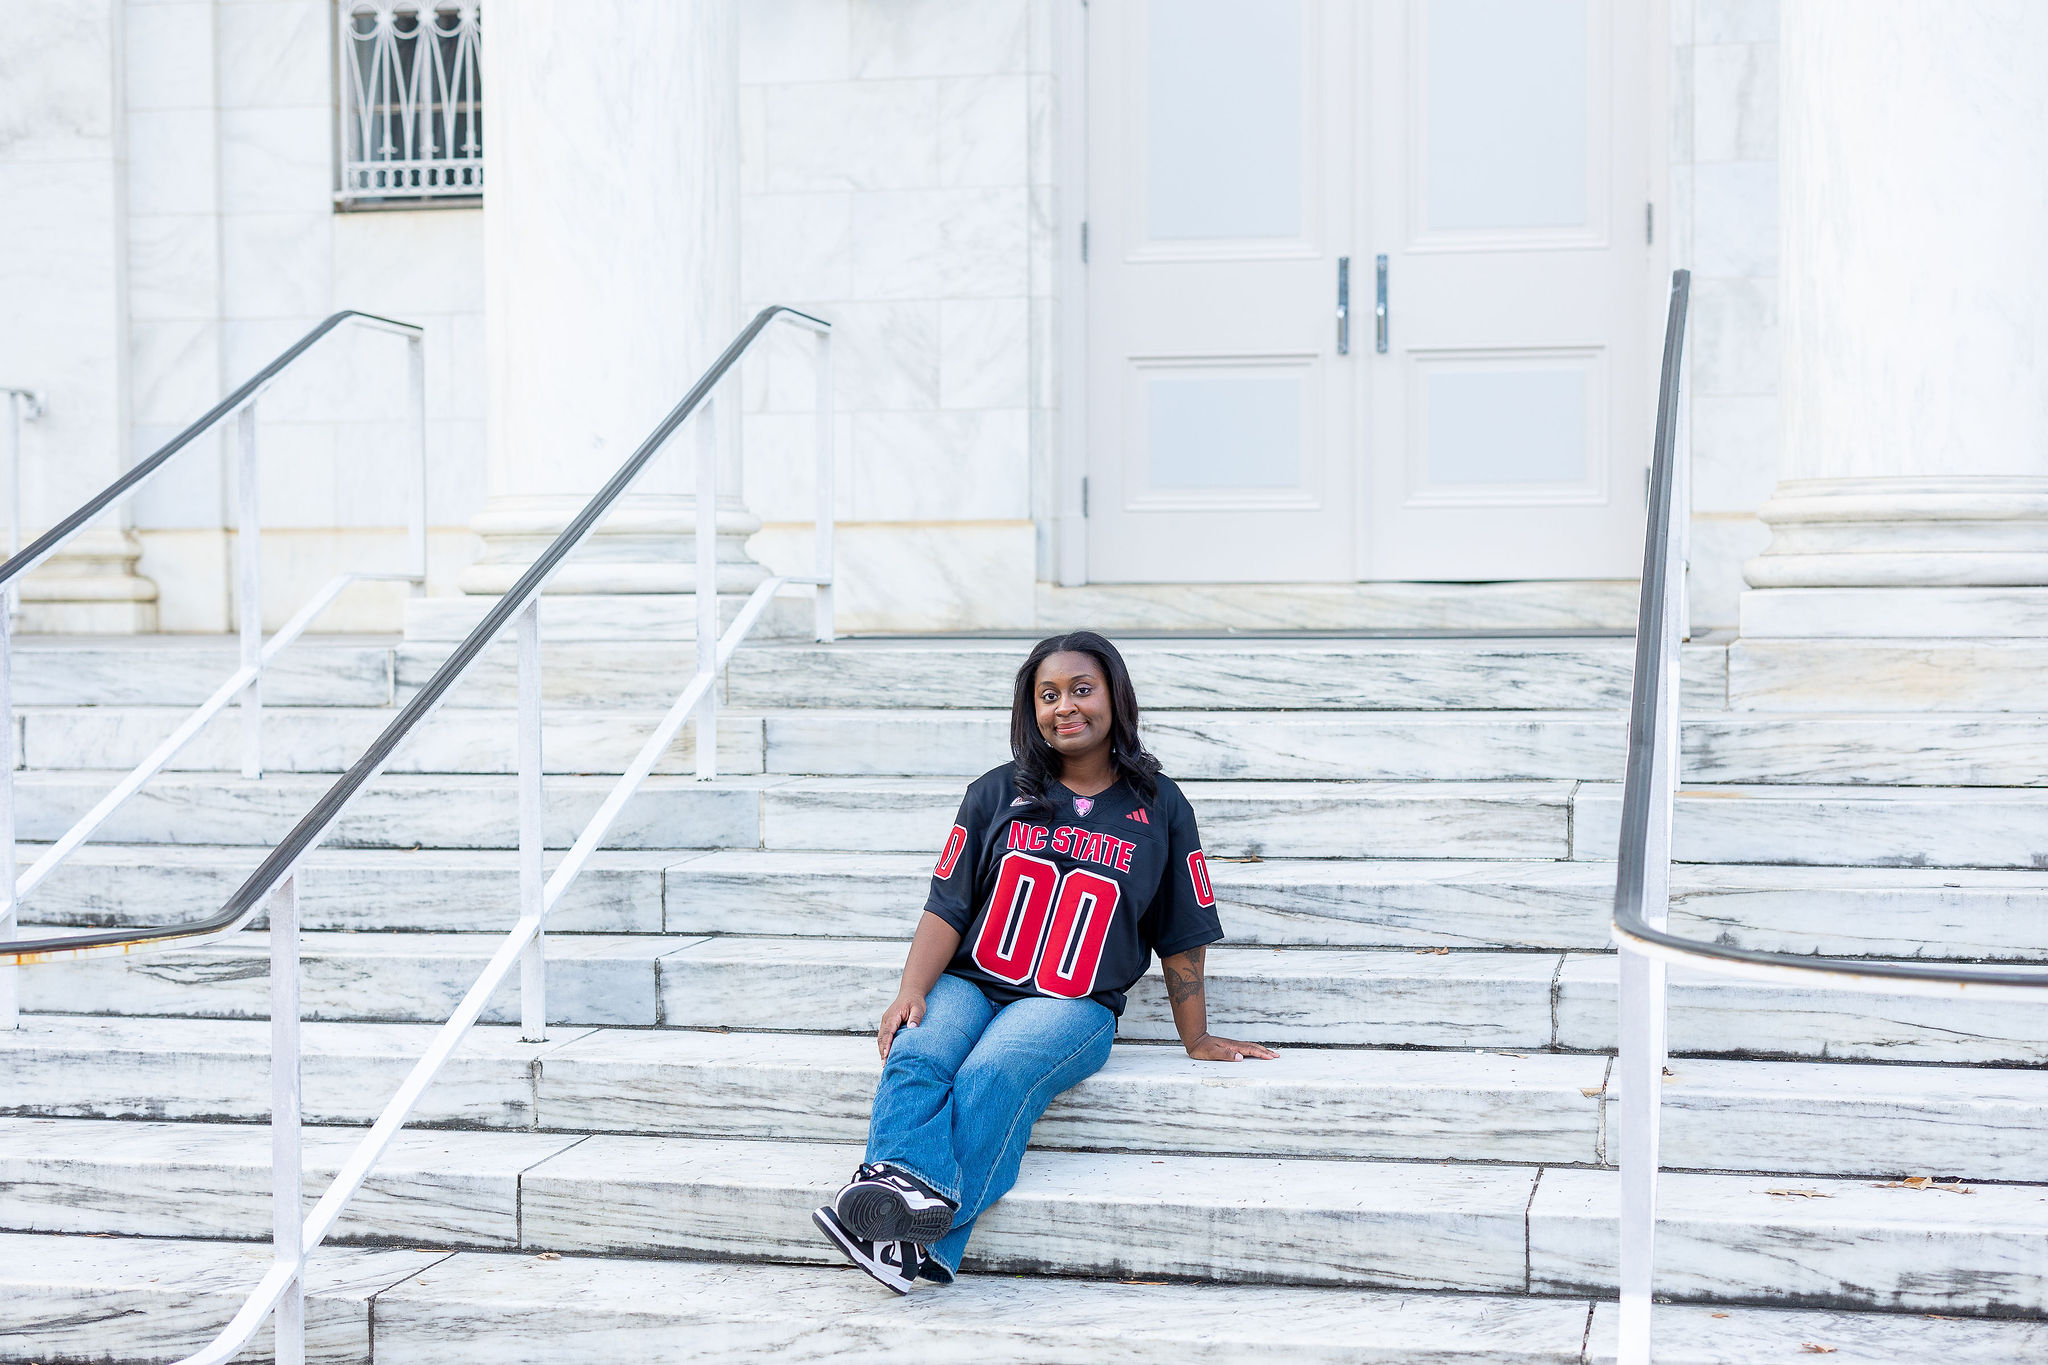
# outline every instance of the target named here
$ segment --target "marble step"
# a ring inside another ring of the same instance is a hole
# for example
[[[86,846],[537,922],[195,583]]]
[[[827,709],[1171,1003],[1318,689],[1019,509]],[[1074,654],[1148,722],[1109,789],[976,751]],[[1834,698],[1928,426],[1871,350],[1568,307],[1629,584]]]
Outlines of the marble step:
[[[641,1365],[773,1360],[788,1365],[973,1365],[1025,1359],[1049,1365],[1233,1365],[1249,1359],[1282,1358],[1304,1365],[1576,1365],[1613,1359],[1614,1305],[1577,1298],[1210,1284],[1141,1283],[964,1274],[950,1287],[921,1286],[912,1299],[889,1296],[850,1268],[570,1256],[547,1262],[522,1253],[323,1247],[309,1264],[309,1362],[369,1365],[372,1312],[379,1365]],[[93,1357],[168,1365],[208,1338],[267,1266],[268,1249],[253,1243],[0,1234],[0,1291],[21,1313],[0,1328],[0,1360],[12,1365]],[[1959,1365],[2006,1365],[2048,1354],[2048,1325],[2036,1322],[1681,1303],[1657,1309],[1657,1359],[1665,1365],[1793,1365],[1827,1352],[1860,1365],[1897,1365],[1937,1358]],[[267,1360],[267,1331],[251,1350]]]
[[[1625,755],[1625,719],[1620,712],[1154,712],[1146,713],[1145,740],[1171,772],[1185,779],[1472,781],[1617,778]],[[762,715],[721,713],[719,758],[722,772],[837,776],[946,776],[962,782],[1009,759],[1008,716],[991,710],[793,710]],[[104,769],[138,764],[184,717],[177,708],[104,706],[21,709],[22,764],[30,770]],[[275,708],[264,720],[266,767],[275,772],[341,772],[360,755],[392,719],[391,708]],[[393,773],[507,773],[516,771],[515,714],[501,709],[447,708],[425,725],[393,756]],[[660,720],[660,712],[557,707],[544,716],[543,763],[551,773],[621,772]],[[240,717],[224,711],[171,762],[171,772],[229,772],[240,765]],[[694,770],[694,726],[686,728],[656,769],[662,773]]]
[[[1681,788],[1674,809],[1673,858],[1681,862],[1719,864],[1780,864],[1917,868],[2048,868],[2048,790],[1979,788],[1731,785]],[[1618,847],[1622,791],[1619,783],[1586,783],[1577,788],[1573,803],[1573,857],[1612,860]]]
[[[1612,1050],[1615,1038],[1616,961],[1610,953],[1246,947],[1212,948],[1208,962],[1210,1021],[1220,1032],[1270,1043],[1387,1047]],[[556,933],[548,937],[548,1017],[559,1024],[866,1033],[894,993],[905,951],[900,941]],[[2048,1013],[2024,1002],[1887,996],[1745,982],[1674,968],[1670,1002],[1670,1048],[1680,1054],[2023,1065],[2048,1064]],[[46,1013],[262,1019],[268,1010],[266,936],[252,932],[202,947],[125,958],[39,964],[20,978],[23,1008]],[[310,1019],[424,1022],[444,1018],[484,965],[497,940],[486,934],[308,933],[302,938],[302,1008]],[[1175,1038],[1156,969],[1135,985],[1119,1033],[1137,1041]],[[516,981],[508,981],[485,1012],[489,1022],[517,1019]]]
[[[54,1365],[58,1362],[119,1361],[133,1365],[172,1365],[205,1344],[236,1312],[271,1262],[267,1244],[195,1240],[113,1238],[95,1235],[0,1233],[0,1298],[8,1307],[0,1319],[0,1361],[10,1365]],[[306,1265],[306,1361],[311,1365],[371,1365],[371,1307],[381,1295],[450,1260],[449,1252],[391,1247],[329,1247],[317,1248]],[[272,1361],[273,1331],[267,1321],[237,1361]]]
[[[373,849],[324,848],[310,855],[299,870],[300,923],[309,930],[502,931],[516,918],[519,897],[516,849]],[[25,901],[25,912],[46,925],[106,927],[166,923],[198,917],[217,909],[269,852],[260,845],[84,845]],[[658,849],[599,851],[548,918],[548,928],[557,933],[662,933],[665,872],[693,854]],[[48,847],[22,844],[16,855],[25,868]],[[551,850],[546,862],[551,871],[562,855]],[[264,928],[268,918],[260,912],[252,925]]]
[[[1182,783],[1199,821],[1210,857],[1381,858],[1562,858],[1571,856],[1570,808],[1575,785],[1567,782],[1300,782],[1221,781]],[[963,785],[954,779],[845,777],[793,779],[763,787],[761,847],[769,849],[936,854],[958,809]]]
[[[1564,779],[1609,780],[1619,776],[1625,752],[1626,717],[1620,710],[1235,711],[1147,710],[1144,737],[1171,773],[1187,780],[1483,781]],[[1682,727],[1686,777],[1695,782],[2023,787],[2048,781],[2048,716],[2007,713],[1718,713],[1690,714]],[[814,707],[752,714],[726,710],[719,721],[721,770],[837,776],[974,776],[1008,758],[1006,712],[951,709],[823,709]],[[19,708],[23,762],[32,769],[104,768],[136,764],[184,718],[179,707],[92,706]],[[339,772],[360,754],[395,714],[389,707],[275,707],[265,718],[266,765],[279,772]],[[516,766],[514,714],[507,709],[449,708],[420,729],[393,758],[393,772],[511,772]],[[546,711],[543,751],[549,771],[620,772],[659,721],[660,711],[559,705]],[[222,713],[172,762],[176,771],[230,771],[239,767],[240,716]],[[686,772],[694,766],[693,726],[674,743],[656,771]]]
[[[0,1118],[0,1231],[110,1234],[126,1237],[269,1238],[271,1158],[269,1125]],[[334,1241],[388,1241],[411,1247],[521,1247],[521,1179],[546,1160],[588,1139],[576,1135],[501,1131],[409,1129],[398,1134],[336,1226]],[[307,1126],[301,1131],[308,1208],[364,1136],[363,1129]]]
[[[1254,1030],[1260,1041],[1370,1045],[1543,1048],[1550,1040],[1552,983],[1562,959],[1558,954],[1389,952],[1308,949],[1212,948],[1208,961],[1210,1020],[1220,1030]],[[905,952],[900,942],[556,934],[548,937],[548,1019],[560,1024],[866,1032],[893,995]],[[21,977],[22,1008],[42,1013],[264,1018],[268,1008],[268,935],[251,932],[198,948],[121,958],[40,964]],[[492,935],[307,933],[301,947],[302,1010],[307,1019],[425,1022],[445,1017],[483,967],[498,940]],[[1119,1030],[1128,1039],[1176,1038],[1157,970],[1136,985]],[[488,1022],[517,1021],[517,979],[508,981],[484,1012]]]
[[[1633,645],[1628,639],[1133,639],[1118,642],[1146,710],[1532,710],[1627,707],[1632,679]],[[1027,639],[843,640],[827,647],[805,642],[752,641],[733,657],[726,674],[732,705],[761,710],[815,707],[1008,709],[1017,668],[1030,649]],[[544,676],[550,697],[597,705],[660,706],[673,698],[675,683],[695,666],[688,644],[548,645],[544,639]],[[1713,710],[1725,707],[1725,643],[1686,645],[1682,677],[1686,707]],[[509,647],[489,650],[448,704],[509,706],[516,700],[516,675]],[[405,643],[394,651],[399,696],[418,688],[447,655],[447,647]]]
[[[1612,1291],[1619,1186],[1615,1172],[1578,1168],[1036,1151],[1028,1154],[1015,1188],[981,1219],[966,1267],[982,1271],[1567,1294]],[[807,1219],[861,1158],[857,1144],[445,1131],[405,1133],[344,1220],[337,1239],[620,1255],[674,1254],[831,1264],[838,1258]],[[2048,1189],[2023,1185],[1964,1185],[1946,1189],[1864,1179],[1667,1173],[1660,1182],[1659,1292],[1678,1300],[1772,1300],[1784,1304],[2000,1315],[2048,1313]],[[267,1236],[267,1130],[261,1126],[0,1119],[0,1230],[255,1238]],[[317,1180],[358,1132],[309,1127],[307,1169]]]
[[[21,758],[25,768],[55,771],[131,767],[143,761],[185,718],[186,710],[159,706],[17,708],[23,731]],[[397,714],[395,708],[267,707],[263,720],[265,768],[276,773],[339,773],[354,763]],[[445,707],[412,734],[387,765],[387,773],[512,773],[517,771],[516,711]],[[661,720],[661,712],[557,708],[543,713],[543,768],[550,773],[621,773]],[[242,720],[232,707],[213,718],[167,766],[169,772],[239,772]],[[725,713],[719,717],[719,762],[723,773],[751,774],[763,772],[762,717]],[[686,726],[654,769],[659,773],[695,772],[695,725]]]
[[[1617,711],[1515,712],[1452,711],[1350,712],[1163,711],[1145,711],[1142,738],[1171,774],[1186,780],[1473,781],[1613,778],[1619,775],[1626,756],[1626,717]],[[975,775],[1009,759],[1007,712],[949,710],[804,710],[774,712],[765,717],[767,771],[821,775]]]
[[[124,803],[97,833],[101,843],[275,846],[333,783],[332,775],[273,774],[258,780],[215,774],[160,774]],[[327,841],[330,846],[385,849],[517,847],[517,786],[509,775],[382,775],[359,796]],[[613,829],[607,848],[661,849],[759,846],[762,791],[789,779],[729,778],[707,785],[690,778],[657,775],[648,779]],[[116,771],[28,772],[15,776],[18,838],[39,843],[56,840],[124,776]],[[605,777],[567,776],[548,779],[544,835],[550,847],[566,848],[616,781]]]
[[[1144,738],[1170,771],[1187,780],[1477,781],[1614,778],[1625,754],[1625,717],[1617,711],[1448,711],[1294,712],[1148,711]],[[1683,729],[1687,780],[1706,782],[2019,787],[2048,781],[2048,721],[2029,715],[1771,715],[1724,713],[1688,717]],[[1008,716],[991,710],[804,710],[720,715],[722,770],[836,776],[951,776],[964,779],[1006,760]],[[183,716],[169,707],[69,707],[20,710],[24,764],[32,769],[104,768],[138,763]],[[278,772],[330,772],[344,769],[390,721],[390,709],[278,707],[265,719],[266,765]],[[511,772],[516,766],[512,712],[452,707],[422,728],[395,756],[390,771],[425,773]],[[549,771],[620,772],[660,718],[655,711],[557,707],[547,713],[543,749]],[[239,766],[239,716],[223,712],[173,762],[173,771],[229,771]],[[683,773],[694,767],[693,727],[679,737],[656,771]]]
[[[239,666],[239,644],[233,637],[153,636],[92,639],[52,636],[18,636],[12,650],[12,701],[15,706],[195,706],[207,699]],[[304,636],[265,670],[263,685],[266,706],[390,706],[395,695],[393,640],[375,637]]]
[[[1739,710],[1830,712],[1849,705],[1868,711],[1937,712],[2033,712],[2042,709],[2041,675],[2048,666],[2048,641],[2020,638],[1953,638],[1885,639],[1747,638],[1729,643],[1725,662],[1728,704]]]
[[[1613,865],[1587,862],[1214,859],[1210,870],[1231,941],[1280,945],[1555,948],[1601,949],[1609,946],[1614,882]],[[1672,874],[1672,921],[1680,931],[1779,951],[1867,956],[2025,959],[2048,957],[2048,884],[2032,871],[1679,865]],[[721,850],[675,862],[664,872],[664,924],[671,933],[719,933],[739,924],[763,934],[878,937],[907,937],[930,883],[929,855]]]
[[[1608,945],[1614,869],[1593,862],[1387,861],[1215,858],[1210,865],[1233,942],[1275,945],[1602,949]],[[1863,956],[2039,959],[2048,949],[2048,885],[2031,871],[1682,865],[1675,869],[1673,921],[1686,932],[1777,950]],[[628,850],[600,853],[549,920],[551,932],[718,934],[742,923],[752,932],[790,936],[907,938],[929,884],[930,854],[731,850],[703,853]],[[505,928],[517,897],[516,854],[511,850],[326,849],[314,854],[301,874],[301,922],[310,930],[426,930],[486,932]],[[43,924],[118,926],[194,917],[218,907],[265,852],[254,846],[86,845],[34,894],[29,911]],[[23,844],[17,854],[25,867],[43,848]]]
[[[1041,1147],[1430,1159],[1597,1162],[1604,1057],[1300,1049],[1269,1066],[1194,1063],[1177,1046],[1123,1043],[1103,1070],[1056,1100],[1032,1138]],[[633,1029],[563,1029],[544,1044],[519,1043],[514,1028],[484,1027],[472,1033],[427,1097],[422,1124],[861,1142],[880,1063],[870,1037]],[[19,1030],[0,1033],[9,1082],[0,1113],[20,1116],[252,1122],[268,1118],[268,1030],[264,1022],[28,1015]],[[428,1024],[311,1023],[303,1034],[305,1113],[312,1123],[368,1123],[431,1040]]]
[[[1390,783],[1192,782],[1185,785],[1212,857],[1564,858],[1570,856],[1572,783]],[[954,779],[735,777],[704,785],[688,778],[654,776],[643,786],[606,843],[612,849],[766,848],[936,854],[962,799],[963,784]],[[276,774],[254,782],[223,774],[164,774],[146,785],[100,829],[106,844],[274,845],[332,783],[324,776]],[[328,843],[339,847],[488,849],[516,847],[517,791],[509,775],[382,776],[361,795]],[[120,779],[118,772],[27,772],[16,775],[19,838],[53,841]],[[548,779],[546,841],[564,848],[613,784],[611,778],[573,776]]]
[[[1222,1069],[1188,1060],[1175,1046],[1122,1043],[1101,1072],[1055,1102],[1032,1136],[1038,1147],[1594,1164],[1609,1160],[1618,1090],[1601,1056],[1290,1048],[1276,1064]],[[867,1036],[724,1033],[690,1030],[560,1029],[544,1044],[521,1044],[510,1027],[476,1029],[424,1100],[421,1124],[860,1141],[879,1063]],[[1662,1095],[1664,1165],[1677,1169],[1900,1176],[1930,1172],[1994,1181],[2048,1182],[2048,1070],[1684,1059],[1674,1061]],[[0,1036],[11,1082],[0,1111],[14,1116],[259,1121],[268,1118],[268,1027],[259,1021],[29,1015],[20,1029]],[[430,1040],[429,1024],[307,1023],[303,1077],[309,1122],[367,1123]]]
[[[2048,1008],[2026,1001],[1902,996],[1826,990],[1739,980],[1673,965],[1669,980],[1668,1046],[1672,1053],[2032,1066],[2048,1065]],[[1618,960],[1611,954],[1568,954],[1556,983],[1555,1044],[1571,1050],[1612,1050],[1617,1038]],[[2048,967],[2026,966],[2023,970],[2048,976]]]

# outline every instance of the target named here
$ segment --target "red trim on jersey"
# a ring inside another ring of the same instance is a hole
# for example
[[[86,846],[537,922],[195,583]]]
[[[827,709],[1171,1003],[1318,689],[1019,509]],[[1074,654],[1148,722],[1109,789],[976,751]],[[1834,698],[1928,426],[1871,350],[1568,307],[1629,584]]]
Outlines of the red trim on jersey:
[[[961,826],[956,824],[952,828],[933,874],[939,880],[949,879],[964,848],[967,840],[967,831]]]

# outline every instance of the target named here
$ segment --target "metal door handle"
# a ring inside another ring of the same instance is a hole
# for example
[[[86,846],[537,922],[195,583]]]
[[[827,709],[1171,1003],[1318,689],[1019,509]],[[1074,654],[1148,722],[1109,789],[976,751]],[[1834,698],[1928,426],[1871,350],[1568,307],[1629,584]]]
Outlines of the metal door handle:
[[[1349,274],[1350,258],[1344,255],[1337,260],[1337,304],[1336,309],[1337,331],[1337,355],[1349,354]]]
[[[1376,257],[1375,333],[1375,348],[1378,353],[1386,353],[1388,349],[1388,257],[1383,253]]]

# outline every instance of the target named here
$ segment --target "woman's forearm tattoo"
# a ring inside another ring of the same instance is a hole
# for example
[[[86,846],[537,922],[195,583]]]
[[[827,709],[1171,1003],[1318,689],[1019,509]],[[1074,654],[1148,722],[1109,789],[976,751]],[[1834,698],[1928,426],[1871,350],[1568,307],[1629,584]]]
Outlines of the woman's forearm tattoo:
[[[1203,975],[1205,948],[1196,948],[1185,954],[1190,966],[1178,969],[1170,962],[1162,963],[1171,1003],[1176,1006],[1202,996],[1204,992],[1204,979]]]

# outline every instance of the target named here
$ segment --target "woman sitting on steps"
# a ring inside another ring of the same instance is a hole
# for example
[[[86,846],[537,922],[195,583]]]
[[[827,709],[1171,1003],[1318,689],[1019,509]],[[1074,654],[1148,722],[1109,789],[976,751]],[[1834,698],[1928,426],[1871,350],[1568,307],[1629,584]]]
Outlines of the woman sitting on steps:
[[[1205,947],[1223,937],[1191,807],[1139,741],[1135,695],[1122,657],[1102,635],[1081,631],[1040,641],[1017,674],[1011,726],[1012,760],[971,783],[936,867],[896,998],[882,1014],[877,1042],[885,1064],[875,1097],[865,1163],[813,1220],[846,1257],[893,1291],[906,1294],[918,1277],[951,1282],[978,1216],[1013,1185],[1033,1125],[1052,1099],[1103,1066],[1127,992],[1160,954],[1176,1028],[1190,1058],[1221,1061],[1276,1057],[1270,1049],[1209,1034],[1203,983]]]

